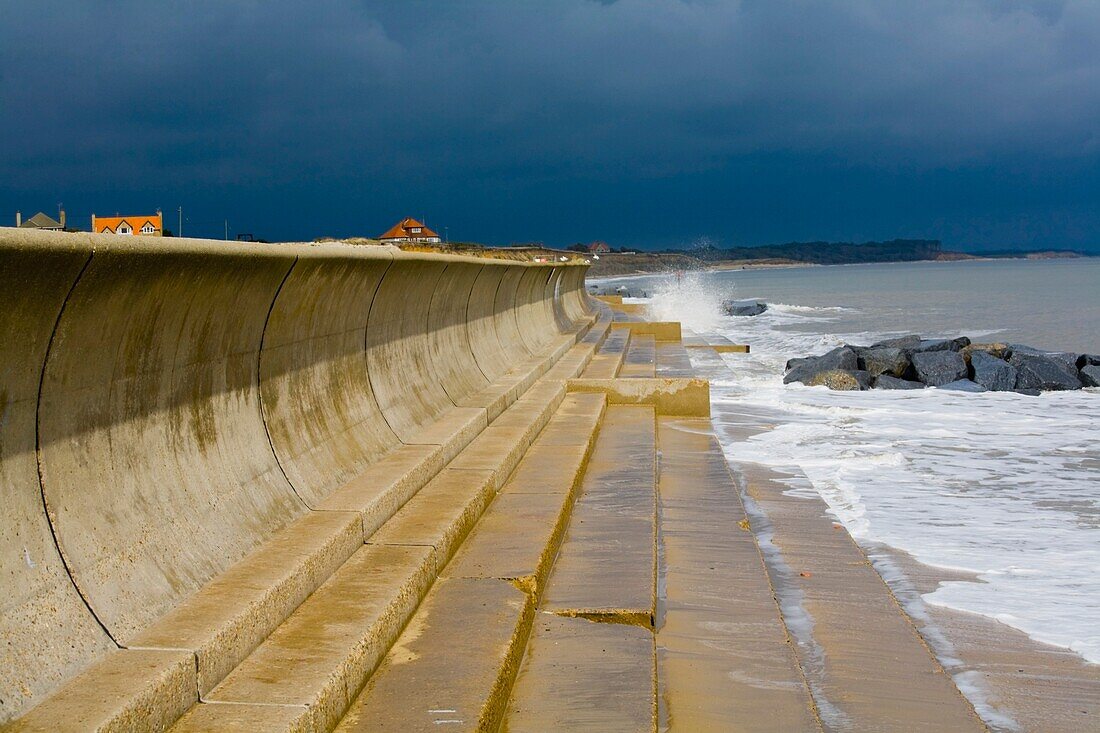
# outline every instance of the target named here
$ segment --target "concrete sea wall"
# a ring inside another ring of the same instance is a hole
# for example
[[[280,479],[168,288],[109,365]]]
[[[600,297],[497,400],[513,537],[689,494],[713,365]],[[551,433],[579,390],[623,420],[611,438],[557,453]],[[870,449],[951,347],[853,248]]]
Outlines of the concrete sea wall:
[[[400,446],[432,441],[424,433],[443,418],[474,422],[502,409],[484,393],[518,363],[546,353],[591,316],[583,288],[585,267],[401,252],[394,248],[325,244],[256,245],[175,239],[150,240],[0,229],[0,584],[0,724],[13,718],[116,648],[131,646],[143,631],[220,573]]]

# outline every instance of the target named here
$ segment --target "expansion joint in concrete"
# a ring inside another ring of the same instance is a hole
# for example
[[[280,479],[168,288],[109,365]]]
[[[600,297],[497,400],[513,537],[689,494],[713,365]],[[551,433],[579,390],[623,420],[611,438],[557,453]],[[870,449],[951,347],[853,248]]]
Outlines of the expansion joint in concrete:
[[[67,306],[93,259],[94,254],[89,254],[65,296],[59,309],[48,340],[40,374],[35,409],[35,446],[36,466],[39,483],[39,490],[47,525],[53,542],[66,574],[84,605],[96,623],[113,643],[121,648],[121,644],[99,616],[73,574],[71,563],[58,538],[55,523],[55,516],[50,507],[45,488],[45,478],[43,469],[41,431],[41,408],[47,368],[61,322]]]
[[[256,355],[255,372],[256,380],[255,384],[258,396],[257,400],[261,423],[273,457],[283,477],[301,503],[308,509],[314,508],[305,500],[286,471],[275,445],[268,423],[268,417],[261,389],[261,366],[264,353],[264,348],[269,323],[280,293],[300,260],[296,255],[275,291],[268,309],[261,335],[259,348]]]

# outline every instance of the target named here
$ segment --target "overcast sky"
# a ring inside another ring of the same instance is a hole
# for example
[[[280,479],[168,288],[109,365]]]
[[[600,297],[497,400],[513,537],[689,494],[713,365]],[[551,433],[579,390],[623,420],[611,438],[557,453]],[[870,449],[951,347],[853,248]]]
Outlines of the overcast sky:
[[[222,236],[224,226],[271,240],[379,234],[404,215],[421,216],[452,239],[488,242],[541,241],[554,246],[601,238],[616,246],[687,246],[704,237],[721,246],[821,239],[855,241],[900,237],[939,238],[951,247],[1100,247],[1100,3],[1095,0],[554,0],[550,2],[391,2],[247,0],[204,2],[0,0],[0,221],[65,204],[71,223],[87,228],[89,214],[144,213],[160,207],[173,229],[182,204],[185,234]]]

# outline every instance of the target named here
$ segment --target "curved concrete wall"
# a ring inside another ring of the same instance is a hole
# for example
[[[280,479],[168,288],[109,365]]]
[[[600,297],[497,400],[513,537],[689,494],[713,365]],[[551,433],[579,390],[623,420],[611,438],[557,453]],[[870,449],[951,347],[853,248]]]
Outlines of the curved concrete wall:
[[[266,539],[472,394],[582,325],[583,268],[406,253],[390,248],[341,245],[247,245],[185,240],[146,240],[0,229],[0,489],[5,510],[0,518],[0,722],[12,718],[105,653],[131,638]]]

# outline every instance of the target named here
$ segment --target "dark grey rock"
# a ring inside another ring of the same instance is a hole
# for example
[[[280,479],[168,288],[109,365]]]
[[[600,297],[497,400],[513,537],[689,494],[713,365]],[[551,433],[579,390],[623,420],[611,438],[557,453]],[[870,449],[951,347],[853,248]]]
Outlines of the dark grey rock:
[[[1063,352],[1047,351],[1024,345],[1018,344],[1009,344],[1009,352],[1006,358],[1010,358],[1014,354],[1041,356],[1054,359],[1073,369],[1077,369],[1079,360],[1082,355],[1069,352]]]
[[[960,351],[966,347],[970,346],[972,342],[968,337],[963,336],[950,340],[952,350],[956,351]]]
[[[1038,389],[1024,388],[1013,389],[1013,392],[1023,395],[1030,396],[1040,396],[1042,393],[1042,391]]]
[[[874,343],[870,348],[897,348],[910,349],[916,347],[921,341],[921,336],[914,334],[888,339]]]
[[[1087,387],[1100,387],[1100,365],[1087,364],[1080,371],[1079,375],[1081,383]]]
[[[750,300],[727,300],[722,303],[723,310],[726,315],[735,316],[753,316],[761,314],[767,310],[767,305],[764,301]]]
[[[1092,354],[1081,354],[1078,358],[1076,364],[1079,370],[1087,366],[1100,366],[1100,355]]]
[[[974,382],[967,379],[960,379],[937,387],[940,389],[973,393],[978,393],[987,392],[986,388]]]
[[[875,388],[891,390],[901,390],[924,389],[925,385],[922,383],[898,378],[884,374],[877,377],[874,383]]]
[[[910,368],[910,360],[904,349],[888,347],[879,347],[877,348],[860,348],[857,352],[860,368],[870,372],[874,377],[884,373],[897,377],[903,377]]]
[[[1016,389],[1062,390],[1072,390],[1081,388],[1082,384],[1079,378],[1075,367],[1071,367],[1063,360],[1052,355],[1021,350],[1014,348],[1007,361],[1017,369]]]
[[[817,374],[833,370],[854,371],[858,370],[858,358],[854,350],[843,345],[823,355],[802,360],[791,368],[784,378],[784,383],[798,382],[807,383]]]
[[[970,353],[970,362],[973,381],[990,391],[1010,391],[1016,387],[1017,371],[1014,366],[984,351],[974,351]]]
[[[953,341],[946,339],[923,339],[915,346],[908,350],[913,354],[943,351],[957,351]]]
[[[808,363],[815,360],[818,357],[801,357],[797,358],[793,358],[788,360],[785,365],[785,372],[788,372],[800,365]]]
[[[917,376],[920,381],[930,386],[941,386],[968,377],[968,369],[965,361],[959,353],[948,350],[938,350],[936,351],[920,352],[912,354],[912,362]]]

